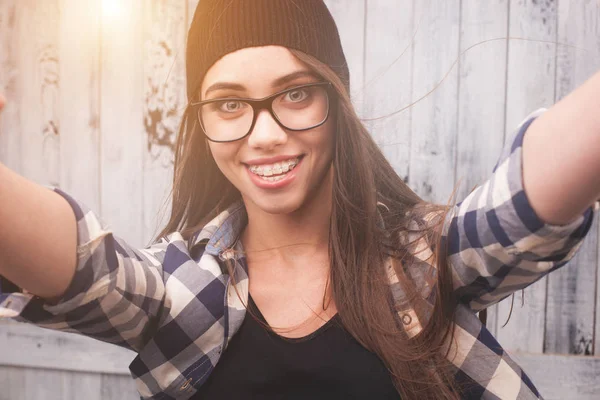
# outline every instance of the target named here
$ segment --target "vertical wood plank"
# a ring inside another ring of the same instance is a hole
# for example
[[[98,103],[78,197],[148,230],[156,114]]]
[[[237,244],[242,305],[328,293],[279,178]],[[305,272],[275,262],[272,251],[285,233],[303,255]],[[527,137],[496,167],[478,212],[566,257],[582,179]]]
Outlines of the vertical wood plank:
[[[21,0],[17,3],[19,8],[17,37],[19,42],[18,68],[19,89],[20,93],[18,105],[21,131],[21,173],[26,177],[40,184],[59,185],[59,151],[60,147],[58,113],[59,78],[58,63],[58,47],[59,15],[58,0],[40,2],[33,0]]]
[[[195,11],[199,2],[199,0],[187,0],[187,9],[186,13],[187,23],[187,28],[188,30],[192,22]],[[187,34],[187,29],[186,32]]]
[[[597,229],[592,229],[576,257],[571,261],[570,265],[548,276],[547,308],[544,351],[549,353],[580,354],[588,355],[593,353],[595,298],[589,294],[595,292],[598,254],[598,242]],[[560,100],[600,69],[600,47],[597,47],[600,28],[598,17],[598,3],[592,0],[558,1],[558,42],[578,47],[557,46],[556,101]]]
[[[596,356],[600,356],[600,216],[597,216],[596,227],[595,231],[598,239],[597,248],[597,265],[595,285],[595,302],[594,319],[595,323],[594,327],[593,346],[593,354]]]
[[[490,175],[503,146],[504,135],[507,46],[506,40],[493,41],[485,43],[480,43],[486,40],[507,37],[508,0],[496,0],[483,2],[475,0],[462,0],[460,53],[469,49],[460,59],[459,70],[460,79],[458,108],[459,112],[456,169],[456,177],[460,184],[457,193],[457,199],[465,198],[475,186],[483,183]]]
[[[59,115],[61,123],[61,157],[60,180],[61,188],[74,196],[95,211],[100,211],[99,162],[99,150],[100,86],[99,76],[100,72],[100,2],[83,2],[79,0],[60,0],[60,11],[61,15],[59,52],[61,89],[59,104]]]
[[[354,0],[351,2],[344,0],[324,0],[333,17],[337,25],[344,53],[349,67],[350,75],[350,88],[352,100],[358,114],[361,115],[364,100],[361,95],[361,89],[363,85],[364,69],[364,44],[365,14],[366,0]]]
[[[400,176],[407,180],[410,150],[411,112],[410,108],[399,113],[394,112],[412,103],[412,77],[413,57],[412,48],[413,34],[417,24],[413,22],[414,0],[404,0],[393,2],[368,2],[365,45],[365,82],[361,92],[364,103],[364,117],[368,119],[377,118],[395,113],[387,117],[366,122],[367,127],[389,161]]]
[[[557,355],[553,354],[533,354],[518,353],[514,354],[516,360],[523,368],[538,388],[545,400],[597,400],[600,392],[600,358],[594,357]]]
[[[103,13],[102,25],[101,104],[101,214],[103,218],[116,233],[135,246],[142,246],[144,233],[143,186],[143,158],[145,142],[143,119],[143,52],[142,23],[143,17],[138,7],[139,3],[133,0],[124,0],[110,13]]]
[[[133,400],[140,399],[131,376],[125,375],[98,374],[35,368],[25,368],[0,366],[0,400],[79,400],[83,398],[87,400]]]
[[[103,374],[100,377],[101,386],[100,397],[102,399],[118,400],[122,399],[125,400],[134,400],[139,399],[139,393],[138,393],[133,380],[130,376]]]
[[[459,53],[460,0],[452,0],[440,2],[415,2],[415,11],[416,19],[425,14],[425,19],[415,39],[413,61],[412,97],[414,101],[426,95],[448,74],[443,83],[429,95],[412,107],[412,120],[409,177],[409,185],[425,200],[441,203],[447,203],[455,182],[454,169],[456,145],[456,133],[458,121],[456,104],[458,99],[458,68],[451,68]]]
[[[555,87],[555,72],[556,48],[555,44],[512,40],[508,45],[507,97],[506,136],[511,137],[514,130],[528,113],[542,106],[548,107],[554,103]],[[516,292],[514,299],[514,307],[508,324],[498,329],[498,340],[508,349],[539,353],[543,352],[544,332],[546,311],[545,307],[547,278],[545,278],[523,291]],[[513,37],[522,37],[539,40],[556,41],[557,27],[557,10],[555,1],[529,1],[510,0],[509,35]],[[510,312],[511,302],[510,298],[499,304],[498,309],[499,323],[504,324]]]
[[[458,122],[456,169],[457,189],[457,201],[465,198],[475,186],[483,183],[490,176],[495,163],[502,149],[504,136],[507,45],[505,40],[489,42],[477,45],[485,40],[506,37],[507,33],[508,7],[508,0],[496,0],[483,2],[476,0],[461,0],[460,53],[467,52],[460,58],[459,71]],[[497,314],[496,306],[488,308],[487,327],[492,333],[496,334]]]
[[[24,396],[23,392],[25,385],[25,377],[22,368],[12,367],[0,366],[0,400],[27,400]]]
[[[173,172],[173,151],[182,115],[186,105],[185,74],[186,12],[186,3],[176,0],[153,0],[144,3],[144,39],[145,43],[144,64],[144,122],[146,142],[144,156],[144,213],[145,243],[153,238],[166,222],[170,208],[169,196]]]
[[[83,373],[77,373],[54,370],[29,368],[21,368],[11,367],[8,371],[16,381],[9,382],[9,392],[15,397],[10,397],[11,400],[16,399],[30,400],[34,399],[57,400],[75,400],[85,396],[86,400],[100,400],[100,376],[98,375]]]
[[[54,381],[59,380],[63,381],[64,393],[60,399],[63,400],[79,400],[84,397],[87,400],[92,400],[117,399],[118,397],[107,398],[102,396],[102,382],[101,375],[88,373],[78,373],[63,371],[51,371],[50,377],[55,376]],[[119,397],[123,399],[127,397]]]
[[[19,79],[18,57],[23,45],[19,42],[23,40],[19,34],[19,24],[23,23],[20,12],[23,8],[22,3],[15,0],[3,0],[0,4],[0,92],[4,94],[8,101],[0,116],[0,162],[17,172],[21,172],[22,159],[21,155],[21,134],[19,100],[22,92],[20,87],[21,79]]]

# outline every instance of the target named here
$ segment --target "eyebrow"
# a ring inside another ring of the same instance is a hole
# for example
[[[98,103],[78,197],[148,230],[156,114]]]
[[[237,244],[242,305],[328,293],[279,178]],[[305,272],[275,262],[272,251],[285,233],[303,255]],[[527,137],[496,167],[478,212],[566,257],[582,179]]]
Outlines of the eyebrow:
[[[318,76],[312,72],[307,70],[301,70],[276,79],[272,82],[271,87],[275,88],[280,87],[286,84],[299,78],[306,77],[318,78]],[[206,97],[209,93],[214,91],[226,89],[243,91],[247,88],[239,83],[225,82],[217,82],[207,88],[204,97]]]

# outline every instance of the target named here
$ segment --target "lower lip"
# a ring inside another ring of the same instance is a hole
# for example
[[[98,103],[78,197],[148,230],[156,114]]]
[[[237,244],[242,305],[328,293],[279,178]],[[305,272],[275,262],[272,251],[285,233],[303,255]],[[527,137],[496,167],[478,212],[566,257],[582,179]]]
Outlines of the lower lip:
[[[280,179],[281,180],[271,182],[263,179],[249,170],[248,166],[245,167],[253,183],[257,186],[262,189],[279,189],[284,187],[290,184],[295,179],[298,170],[304,158],[301,158],[296,166],[292,170],[285,174],[284,178]]]

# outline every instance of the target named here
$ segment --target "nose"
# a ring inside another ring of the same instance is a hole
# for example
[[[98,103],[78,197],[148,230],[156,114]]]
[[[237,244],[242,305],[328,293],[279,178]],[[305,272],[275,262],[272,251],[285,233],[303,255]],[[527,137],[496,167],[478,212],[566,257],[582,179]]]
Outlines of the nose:
[[[248,146],[255,148],[259,148],[265,150],[271,150],[280,145],[284,144],[287,140],[288,135],[282,127],[275,121],[273,116],[266,110],[261,110],[258,115],[252,131],[248,137]]]

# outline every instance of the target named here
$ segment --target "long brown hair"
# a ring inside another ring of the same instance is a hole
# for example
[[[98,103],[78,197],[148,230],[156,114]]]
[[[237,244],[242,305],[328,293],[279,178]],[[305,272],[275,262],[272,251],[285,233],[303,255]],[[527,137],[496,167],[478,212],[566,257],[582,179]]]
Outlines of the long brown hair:
[[[323,79],[332,83],[337,93],[335,104],[336,129],[332,212],[330,219],[329,250],[331,291],[341,320],[346,330],[360,343],[379,357],[389,370],[396,388],[403,398],[436,399],[458,399],[459,393],[453,379],[454,368],[446,357],[453,334],[454,304],[451,279],[445,256],[446,250],[441,244],[441,225],[448,207],[429,204],[418,197],[394,171],[354,111],[346,86],[331,69],[313,57],[296,50],[289,50]],[[239,198],[240,194],[219,170],[208,149],[195,117],[187,107],[176,144],[171,219],[158,237],[179,230],[186,239]],[[420,239],[425,239],[433,251],[432,264],[437,266],[434,283],[435,303],[431,313],[423,305],[424,300],[410,278],[411,266],[419,255],[411,253],[409,245],[401,239],[409,230]],[[422,331],[412,338],[406,333],[396,312],[410,303],[423,325]],[[403,291],[406,304],[398,304],[392,299],[388,276],[383,264],[389,259],[395,260],[393,267]],[[413,223],[427,220],[432,213],[438,216],[433,223]]]

